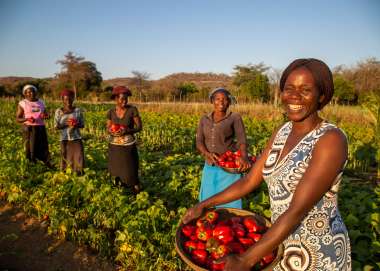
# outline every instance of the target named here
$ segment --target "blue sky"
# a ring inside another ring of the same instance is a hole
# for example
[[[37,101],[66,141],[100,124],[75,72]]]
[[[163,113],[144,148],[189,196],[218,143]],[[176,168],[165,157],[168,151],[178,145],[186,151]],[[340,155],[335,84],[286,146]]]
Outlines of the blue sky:
[[[151,73],[151,79],[158,79],[166,75],[177,72],[210,72],[231,74],[235,65],[261,62],[278,69],[282,69],[294,59],[301,57],[313,57],[322,59],[332,68],[340,64],[350,66],[369,57],[376,57],[380,60],[380,1],[375,0],[337,1],[330,0],[276,1],[222,1],[195,0],[183,1],[147,1],[53,0],[0,0],[0,76],[17,76],[50,77],[59,72],[61,67],[56,62],[70,50],[96,64],[104,79],[131,76],[131,71],[136,70]]]

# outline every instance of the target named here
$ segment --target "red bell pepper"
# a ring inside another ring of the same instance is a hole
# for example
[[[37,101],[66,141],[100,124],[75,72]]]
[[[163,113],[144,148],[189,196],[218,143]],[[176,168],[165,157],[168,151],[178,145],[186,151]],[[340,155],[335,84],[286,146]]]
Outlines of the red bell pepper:
[[[241,243],[236,242],[232,242],[228,244],[228,246],[231,252],[237,254],[241,254],[245,252],[245,249]]]
[[[262,235],[262,234],[251,232],[247,234],[247,238],[248,237],[255,241],[256,242],[257,242],[261,239]]]
[[[262,261],[266,264],[270,264],[275,258],[275,254],[273,252],[263,257],[261,260]]]
[[[224,270],[225,263],[224,262],[218,263],[217,264],[214,260],[210,260],[209,264],[208,265],[209,269],[212,271],[220,271]]]
[[[210,225],[208,221],[202,217],[203,218],[199,218],[196,222],[196,226],[199,228],[211,227],[210,226]]]
[[[216,211],[208,211],[205,216],[205,218],[210,224],[214,224],[217,220],[219,215]]]
[[[195,233],[196,227],[191,225],[184,225],[182,228],[182,232],[185,236],[190,238],[192,234],[193,235]]]
[[[242,220],[242,218],[237,216],[235,217],[231,217],[229,220],[229,224],[232,225],[237,224],[241,224]]]
[[[234,234],[232,230],[229,226],[223,226],[217,225],[214,229],[212,234],[213,236],[214,237],[219,240],[223,243],[226,244],[232,241],[234,237]]]
[[[192,252],[192,251],[197,249],[197,241],[187,241],[184,243],[185,249],[186,249],[190,252]]]
[[[255,219],[252,217],[246,217],[243,219],[243,223],[245,227],[246,227],[249,232],[260,232],[264,230],[265,230],[265,228],[257,223]]]
[[[196,249],[197,250],[193,250],[191,256],[192,254],[192,258],[197,264],[204,265],[205,265],[207,261],[208,254],[206,250]]]
[[[243,225],[237,223],[237,224],[232,225],[231,227],[233,231],[235,236],[238,237],[244,237],[246,235],[246,231]]]
[[[239,237],[238,239],[240,243],[245,247],[243,248],[247,248],[253,245],[254,243],[254,242],[251,238],[245,237]]]
[[[212,237],[212,229],[207,227],[203,227],[205,228],[197,228],[196,231],[196,235],[198,239],[202,241],[206,241],[210,238]]]

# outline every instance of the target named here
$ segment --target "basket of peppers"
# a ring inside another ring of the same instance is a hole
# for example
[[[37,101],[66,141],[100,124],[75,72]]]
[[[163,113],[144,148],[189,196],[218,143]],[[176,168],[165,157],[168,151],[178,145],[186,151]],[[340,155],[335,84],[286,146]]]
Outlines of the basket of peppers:
[[[214,210],[209,210],[200,218],[185,225],[181,224],[178,228],[176,233],[175,244],[176,250],[184,262],[189,265],[192,269],[197,271],[218,270],[224,270],[224,262],[219,263],[215,261],[229,254],[239,254],[243,253],[251,246],[256,243],[271,225],[267,219],[257,214],[244,210],[232,208],[219,208]],[[269,271],[280,261],[284,249],[282,244],[276,250],[262,258],[259,263],[254,266],[251,270]]]
[[[227,150],[226,152],[220,155],[217,161],[217,166],[221,167],[224,170],[230,173],[242,173],[239,168],[240,166],[238,162],[238,157],[239,159],[242,155],[240,150],[234,152],[230,150]],[[250,155],[248,155],[248,158],[251,165],[256,162],[256,156]]]

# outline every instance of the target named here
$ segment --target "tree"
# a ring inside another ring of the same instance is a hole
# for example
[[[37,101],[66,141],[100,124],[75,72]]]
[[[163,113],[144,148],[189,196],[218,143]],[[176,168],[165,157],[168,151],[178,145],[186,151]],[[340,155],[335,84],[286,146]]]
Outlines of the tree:
[[[56,61],[58,62],[56,63],[62,65],[62,71],[55,76],[57,81],[56,86],[62,88],[72,88],[76,97],[80,93],[95,90],[99,90],[102,82],[102,78],[101,74],[97,69],[95,63],[89,61],[85,61],[85,58],[80,56],[75,56],[73,52],[69,51],[64,57],[64,59]]]
[[[180,101],[188,95],[194,93],[198,92],[198,88],[197,87],[194,83],[190,82],[191,83],[185,82],[183,82],[176,87],[172,93],[177,99],[178,97]]]
[[[244,96],[255,100],[259,100],[263,102],[267,102],[270,97],[269,81],[268,77],[265,73],[269,68],[262,62],[255,65],[251,64],[243,65],[236,65],[234,68],[235,72],[234,73],[233,83],[238,89],[238,95]]]
[[[132,81],[136,88],[139,94],[140,101],[142,100],[143,90],[149,88],[150,86],[148,80],[150,76],[150,74],[146,72],[133,70],[132,73],[134,75]]]
[[[271,96],[272,101],[274,106],[278,106],[280,103],[280,81],[282,73],[282,72],[280,69],[272,68],[269,73],[268,76],[270,82]]]
[[[355,104],[357,103],[358,97],[355,91],[353,83],[346,80],[341,76],[340,75],[336,75],[335,77],[334,75],[334,98],[338,104]]]

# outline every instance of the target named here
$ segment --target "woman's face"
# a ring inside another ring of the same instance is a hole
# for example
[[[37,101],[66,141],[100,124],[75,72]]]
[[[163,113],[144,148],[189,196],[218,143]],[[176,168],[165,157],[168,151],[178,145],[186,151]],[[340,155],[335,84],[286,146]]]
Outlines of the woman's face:
[[[63,103],[64,107],[71,107],[73,103],[73,98],[72,96],[64,95],[62,98]]]
[[[214,106],[214,112],[226,112],[229,106],[229,100],[226,94],[222,92],[218,92],[213,95],[212,102]]]
[[[125,107],[128,103],[128,95],[124,93],[122,93],[120,94],[115,97],[116,105],[121,107]]]
[[[29,88],[26,90],[24,95],[27,100],[31,101],[35,101],[36,99],[36,92],[31,88]]]
[[[282,103],[285,108],[288,118],[292,121],[301,121],[313,115],[317,115],[318,107],[319,103],[322,101],[323,97],[319,92],[318,88],[316,87],[314,79],[311,73],[305,68],[299,68],[290,73],[286,80],[283,90],[281,94]]]

